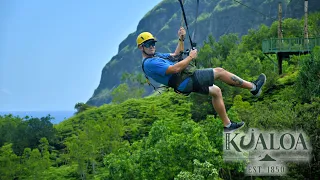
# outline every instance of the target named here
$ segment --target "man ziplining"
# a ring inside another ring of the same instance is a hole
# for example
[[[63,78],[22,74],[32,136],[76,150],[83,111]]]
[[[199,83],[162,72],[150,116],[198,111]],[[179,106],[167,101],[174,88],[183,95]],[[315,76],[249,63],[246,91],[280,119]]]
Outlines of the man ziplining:
[[[247,89],[255,96],[259,96],[261,94],[262,88],[266,81],[266,76],[262,73],[255,81],[251,82],[244,80],[220,67],[201,69],[197,69],[196,66],[192,66],[190,62],[196,59],[197,55],[196,43],[192,42],[194,38],[196,28],[193,33],[193,37],[191,38],[189,31],[184,8],[182,0],[179,0],[185,25],[187,30],[191,46],[191,50],[187,52],[188,56],[183,59],[182,57],[184,49],[184,38],[186,34],[185,30],[182,25],[178,32],[179,41],[176,49],[174,53],[157,53],[155,45],[158,40],[149,32],[143,32],[139,34],[136,40],[137,45],[142,54],[143,59],[142,68],[148,80],[148,76],[159,83],[173,88],[175,92],[187,95],[193,92],[208,95],[212,97],[212,104],[215,110],[222,120],[224,125],[224,132],[231,132],[244,126],[245,122],[232,122],[227,115],[223,99],[221,90],[218,86],[214,85],[214,80],[219,80],[229,85]],[[196,16],[195,27],[197,20],[199,5],[199,0],[197,0]],[[149,81],[149,84],[155,88]]]
[[[174,57],[181,55],[181,50],[184,45],[184,37],[186,33],[184,28],[182,27],[178,30],[179,41],[177,47],[174,53],[162,53],[156,52],[156,47],[155,45],[157,41],[155,37],[149,32],[143,32],[139,34],[136,40],[137,45],[142,54],[143,59],[142,68],[147,78],[149,77],[161,84],[174,88],[177,93],[188,94],[193,92],[208,95],[212,97],[212,104],[215,110],[224,123],[224,132],[231,132],[244,126],[245,122],[232,122],[227,115],[223,99],[221,90],[218,86],[214,85],[215,80],[219,80],[229,85],[247,89],[255,96],[259,96],[261,94],[262,88],[266,81],[266,76],[262,73],[255,81],[251,82],[242,79],[230,72],[220,67],[201,69],[193,69],[188,67],[190,67],[189,63],[197,57],[197,49],[190,50],[189,55],[180,61],[174,61]]]

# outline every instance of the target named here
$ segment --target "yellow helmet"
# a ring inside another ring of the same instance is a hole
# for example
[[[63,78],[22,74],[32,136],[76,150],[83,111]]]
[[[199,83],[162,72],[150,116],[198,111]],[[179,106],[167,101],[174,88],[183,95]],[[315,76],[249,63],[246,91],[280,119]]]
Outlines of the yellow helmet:
[[[156,41],[156,38],[149,32],[143,32],[139,34],[136,40],[137,46],[138,46],[145,42],[145,41],[152,40]]]

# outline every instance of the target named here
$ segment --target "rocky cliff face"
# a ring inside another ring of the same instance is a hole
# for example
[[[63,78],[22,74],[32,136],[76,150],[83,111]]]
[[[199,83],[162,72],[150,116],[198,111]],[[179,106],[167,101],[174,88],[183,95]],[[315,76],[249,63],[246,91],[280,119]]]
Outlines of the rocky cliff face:
[[[86,104],[98,106],[111,102],[110,92],[120,84],[120,79],[123,72],[133,73],[134,72],[142,72],[141,67],[141,55],[136,46],[135,41],[138,34],[144,31],[148,31],[155,35],[158,40],[157,47],[157,52],[174,52],[177,42],[177,31],[180,26],[182,16],[180,6],[178,0],[164,0],[147,13],[140,21],[135,32],[129,34],[127,38],[120,42],[118,54],[113,57],[103,68],[100,83],[92,96]],[[211,33],[217,40],[222,34],[236,33],[240,36],[246,34],[248,30],[257,28],[262,24],[270,25],[272,22],[277,20],[278,12],[278,6],[279,0],[237,0],[238,1],[254,9],[254,10],[244,6],[233,0],[200,0],[199,9],[199,15],[197,21],[197,26],[195,39],[199,48]],[[301,18],[304,14],[304,0],[280,0],[282,4],[283,14],[283,18]],[[196,10],[196,0],[185,0],[185,9],[190,30],[190,33],[192,33],[194,26]],[[320,0],[309,0],[309,12],[320,11]],[[188,40],[184,46],[189,47]]]

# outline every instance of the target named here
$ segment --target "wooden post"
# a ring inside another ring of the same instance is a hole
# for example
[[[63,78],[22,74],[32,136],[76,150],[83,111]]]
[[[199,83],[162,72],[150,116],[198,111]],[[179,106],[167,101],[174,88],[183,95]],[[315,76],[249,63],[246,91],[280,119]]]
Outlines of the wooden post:
[[[281,39],[283,38],[282,31],[282,7],[281,2],[279,2],[278,9],[278,22],[279,20],[278,29],[278,38]]]
[[[282,73],[282,65],[283,55],[282,57],[281,53],[278,52],[277,54],[278,64],[278,72],[280,76]]]
[[[305,11],[305,15],[304,28],[304,42],[306,48],[308,45],[308,0],[305,0],[304,11]]]
[[[279,2],[278,7],[278,41],[277,39],[278,50],[281,50],[282,48],[282,37],[283,39],[282,30],[282,7],[281,2]]]
[[[283,39],[282,30],[282,6],[281,2],[279,2],[278,7],[278,34],[277,47],[278,51],[281,51],[282,47],[282,37]],[[277,53],[278,65],[278,72],[280,76],[282,73],[282,65],[283,55],[282,57],[281,52],[279,52]]]

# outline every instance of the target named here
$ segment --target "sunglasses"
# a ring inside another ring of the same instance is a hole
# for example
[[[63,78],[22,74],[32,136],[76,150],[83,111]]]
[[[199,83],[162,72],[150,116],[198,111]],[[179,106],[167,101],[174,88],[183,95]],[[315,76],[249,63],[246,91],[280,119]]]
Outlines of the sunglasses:
[[[150,46],[156,47],[155,46],[156,41],[148,41],[144,43],[143,42],[143,46],[147,48],[150,48]]]

